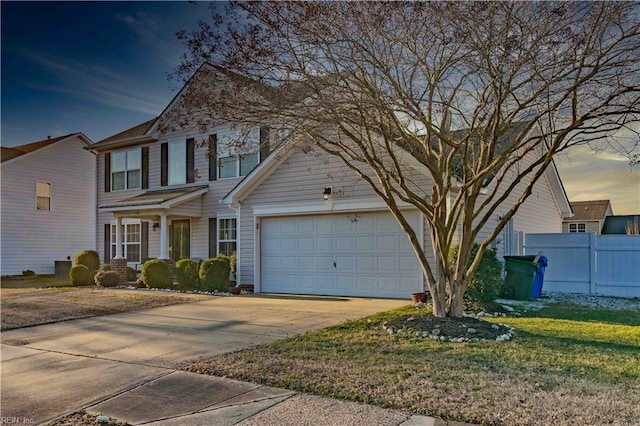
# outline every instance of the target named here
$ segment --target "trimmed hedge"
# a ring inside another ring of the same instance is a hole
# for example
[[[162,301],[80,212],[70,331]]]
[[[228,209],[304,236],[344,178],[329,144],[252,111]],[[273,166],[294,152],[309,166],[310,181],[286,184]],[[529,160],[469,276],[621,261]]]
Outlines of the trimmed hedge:
[[[227,291],[229,286],[229,281],[228,279],[230,271],[230,264],[228,256],[217,256],[219,257],[207,259],[203,261],[200,267],[199,274],[202,289],[208,291],[212,291],[216,290],[221,291]]]
[[[176,280],[177,280],[179,289],[184,290],[194,290],[198,289],[199,283],[199,273],[198,264],[190,259],[180,259],[176,264]]]
[[[161,260],[155,259],[145,262],[142,268],[141,277],[145,285],[150,288],[170,288],[171,286],[169,280],[169,268],[167,264]]]
[[[92,284],[92,274],[90,270],[84,265],[75,265],[70,268],[69,276],[73,285],[76,286],[83,286]]]
[[[137,273],[136,270],[130,267],[127,267],[127,282],[132,282],[136,281],[137,277]]]
[[[100,269],[100,262],[99,255],[96,251],[92,250],[85,250],[76,254],[74,260],[75,265],[83,265],[87,267],[90,272]]]
[[[502,265],[497,257],[496,251],[492,249],[486,249],[483,254],[480,263],[473,276],[470,278],[471,282],[465,294],[478,301],[485,302],[491,302],[498,298],[501,294],[503,282],[502,277]],[[458,246],[451,247],[450,256],[453,265],[456,261],[459,248]],[[469,265],[478,251],[479,244],[473,244]]]
[[[98,271],[94,277],[95,284],[101,287],[115,287],[119,285],[121,281],[120,277],[118,273],[114,271],[107,271],[101,270],[103,271]]]

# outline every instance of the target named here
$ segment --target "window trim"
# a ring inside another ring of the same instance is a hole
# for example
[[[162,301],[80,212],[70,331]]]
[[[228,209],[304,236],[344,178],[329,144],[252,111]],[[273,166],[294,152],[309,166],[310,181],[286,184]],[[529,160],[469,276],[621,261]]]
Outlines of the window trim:
[[[52,211],[52,199],[51,188],[52,186],[50,182],[36,182],[36,210],[41,211]],[[44,199],[48,200],[48,208],[40,208],[39,199]],[[46,189],[47,195],[39,195],[39,189],[40,185],[46,185]]]
[[[143,231],[142,220],[138,219],[123,219],[122,224],[124,231],[122,235],[122,254],[127,260],[127,265],[133,265],[140,264],[142,260],[142,249]],[[127,228],[128,225],[135,225],[139,225],[139,241],[135,242],[129,242],[127,238],[128,233]],[[116,222],[110,222],[110,259],[114,259],[114,251],[116,244],[114,233],[114,229],[117,224]],[[136,245],[139,247],[138,254],[139,252],[139,257],[137,261],[129,261],[127,247],[130,245]]]
[[[232,252],[227,254],[228,255],[234,252],[238,252],[238,241],[239,243],[238,234],[238,218],[235,216],[220,216],[216,218],[216,227],[217,225],[216,234],[216,251],[217,255],[221,255],[221,243],[235,243],[235,248]],[[224,220],[235,220],[235,227],[234,225],[235,232],[235,239],[223,239],[221,234],[222,230],[221,223]]]
[[[187,139],[178,139],[174,140],[167,141],[167,186],[178,185],[183,185],[187,183],[188,166],[187,156],[188,158],[187,147]],[[176,161],[174,156],[174,160],[172,162],[172,157],[171,153],[172,149],[172,144],[175,148],[176,145],[180,145],[182,149],[184,157],[179,162],[179,166],[184,170],[179,170],[177,176],[173,176],[171,171],[172,169],[172,164]],[[175,178],[179,178],[178,181],[172,181],[172,177]]]
[[[225,136],[225,133],[216,134],[216,174],[218,180],[230,179],[234,179],[247,176],[256,167],[260,164],[263,159],[261,157],[261,139],[262,133],[258,130],[254,132],[253,137],[255,137],[255,151],[245,153],[242,155],[237,154],[237,148],[232,146],[227,150],[225,146],[224,139],[220,136]],[[242,162],[243,158],[249,157],[257,154],[257,161],[254,167],[242,174]],[[226,163],[235,165],[235,173],[231,176],[223,177],[221,172],[224,161],[222,161],[232,159]],[[233,155],[221,156],[221,153]]]
[[[143,153],[141,147],[135,147],[133,148],[125,149],[114,151],[110,153],[109,179],[110,179],[110,191],[124,191],[129,190],[142,189],[143,171]],[[128,152],[138,151],[139,155],[139,168],[128,170]],[[114,154],[125,153],[124,164],[124,170],[114,170]],[[124,188],[119,189],[114,186],[114,173],[124,173]],[[138,187],[129,187],[129,173],[137,170],[139,172],[138,183]]]
[[[586,233],[587,231],[587,226],[586,222],[572,222],[570,223],[569,224],[569,233]],[[583,228],[582,230],[579,228]]]

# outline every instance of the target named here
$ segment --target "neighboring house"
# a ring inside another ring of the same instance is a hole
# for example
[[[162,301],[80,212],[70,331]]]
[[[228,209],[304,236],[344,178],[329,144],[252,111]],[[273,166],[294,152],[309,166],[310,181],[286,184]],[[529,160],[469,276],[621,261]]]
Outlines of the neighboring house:
[[[159,120],[152,120],[92,145],[98,155],[98,240],[104,242],[100,252],[106,263],[125,257],[130,266],[149,258],[178,259],[182,257],[205,258],[236,251],[238,255],[237,284],[252,285],[257,292],[403,298],[423,288],[422,272],[406,236],[381,200],[367,184],[336,158],[312,155],[303,143],[269,152],[269,134],[265,128],[253,133],[254,149],[239,157],[233,147],[234,130],[227,125],[220,125],[204,133],[199,130],[162,132]],[[515,254],[518,233],[560,232],[562,217],[570,213],[570,208],[556,170],[553,164],[536,185],[532,195],[513,218],[496,247],[501,254]],[[423,242],[425,251],[432,258],[428,226],[417,211],[406,204],[407,217]],[[427,170],[414,164],[416,179],[431,187]],[[162,114],[172,109],[184,88]]]
[[[562,233],[578,233],[593,232],[597,234],[601,234],[607,216],[613,216],[610,200],[596,200],[592,201],[570,202],[573,212],[573,216],[563,218]]]
[[[629,234],[636,235],[640,234],[640,215],[626,215],[612,216],[614,215],[606,217],[604,225],[601,232],[603,235],[608,234],[615,234],[622,235]]]
[[[84,149],[93,142],[81,132],[18,146],[1,148],[2,157],[0,166],[1,180],[1,272],[2,276],[22,274],[22,270],[31,270],[39,274],[53,274],[55,261],[66,260],[82,250],[95,248],[96,198],[96,155]]]

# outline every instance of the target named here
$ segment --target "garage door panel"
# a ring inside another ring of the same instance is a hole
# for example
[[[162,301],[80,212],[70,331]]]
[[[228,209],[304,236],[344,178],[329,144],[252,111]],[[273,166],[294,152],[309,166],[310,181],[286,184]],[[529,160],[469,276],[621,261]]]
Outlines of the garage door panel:
[[[282,255],[284,256],[280,256],[279,268],[284,271],[297,271],[298,269],[298,260],[297,256],[288,256]]]
[[[335,236],[336,250],[339,253],[347,252],[345,253],[353,253],[355,249],[355,244],[353,236]]]
[[[390,213],[373,213],[304,216],[280,218],[263,218],[261,222],[261,290],[267,292],[373,297],[391,297],[406,298],[410,293],[423,289],[421,272],[408,240]],[[420,221],[419,215],[413,214],[408,217],[414,228]]]
[[[381,273],[389,273],[394,272],[399,273],[398,266],[398,260],[396,256],[384,256],[382,255],[377,257],[377,271]]]
[[[335,250],[334,247],[334,238],[332,237],[318,237],[316,240],[317,248],[319,252],[328,251],[332,252]]]
[[[371,252],[375,251],[375,239],[373,235],[368,236],[360,236],[356,237],[356,249],[359,253],[362,252]]]
[[[335,286],[336,290],[343,290],[351,291],[355,289],[355,277],[352,275],[336,275],[336,284]]]

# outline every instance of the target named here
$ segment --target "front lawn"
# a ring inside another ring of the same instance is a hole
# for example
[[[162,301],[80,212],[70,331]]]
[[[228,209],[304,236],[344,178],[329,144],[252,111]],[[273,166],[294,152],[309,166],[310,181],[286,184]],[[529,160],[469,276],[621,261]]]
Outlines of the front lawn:
[[[305,392],[351,400],[459,421],[488,424],[635,424],[640,417],[640,310],[619,311],[567,305],[552,305],[541,310],[512,317],[485,319],[492,322],[506,324],[516,329],[516,338],[507,342],[483,341],[472,343],[449,343],[416,336],[413,332],[388,334],[381,325],[401,317],[417,317],[428,313],[430,309],[409,307],[240,352],[198,361],[187,367],[189,371],[222,376]]]

